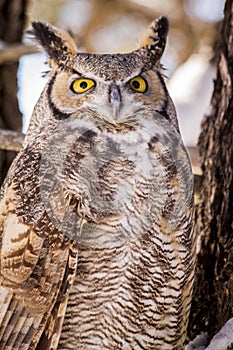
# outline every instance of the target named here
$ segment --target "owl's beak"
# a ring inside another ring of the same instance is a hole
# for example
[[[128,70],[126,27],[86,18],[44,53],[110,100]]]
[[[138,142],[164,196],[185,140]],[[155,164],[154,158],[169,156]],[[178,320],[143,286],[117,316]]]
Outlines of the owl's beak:
[[[118,85],[117,84],[113,84],[110,86],[109,93],[109,101],[112,107],[113,115],[113,117],[115,120],[118,119],[119,114],[121,105],[122,102],[120,89]]]

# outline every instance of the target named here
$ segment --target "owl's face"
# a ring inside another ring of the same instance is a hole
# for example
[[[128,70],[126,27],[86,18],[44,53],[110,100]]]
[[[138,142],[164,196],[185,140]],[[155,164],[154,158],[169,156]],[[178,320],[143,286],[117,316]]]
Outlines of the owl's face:
[[[139,49],[127,54],[89,54],[77,52],[74,42],[68,35],[45,23],[39,22],[33,22],[33,33],[48,53],[50,66],[52,67],[51,78],[47,87],[47,97],[50,108],[58,119],[65,119],[76,116],[81,120],[86,120],[103,128],[105,127],[114,131],[141,126],[149,114],[159,112],[178,129],[177,121],[174,109],[163,79],[161,71],[160,58],[164,50],[168,26],[166,18],[160,18],[151,28],[146,39]]]
[[[77,114],[81,118],[85,118],[85,114],[82,116],[82,111],[88,112],[88,117],[96,124],[111,126],[123,125],[132,126],[141,122],[141,119],[146,117],[145,110],[148,112],[162,111],[166,103],[167,97],[167,91],[161,83],[161,73],[156,69],[145,69],[143,61],[133,55],[97,55],[84,54],[77,56],[73,63],[73,67],[72,71],[64,69],[55,73],[57,79],[52,79],[50,83],[50,98],[53,106],[55,106],[57,113],[73,115]],[[101,67],[97,64],[102,61]],[[123,66],[127,61],[127,67]],[[119,65],[121,62],[121,70]]]

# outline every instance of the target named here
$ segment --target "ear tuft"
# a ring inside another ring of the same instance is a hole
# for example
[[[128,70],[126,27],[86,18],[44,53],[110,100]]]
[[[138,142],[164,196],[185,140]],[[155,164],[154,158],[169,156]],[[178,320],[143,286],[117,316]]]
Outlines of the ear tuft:
[[[161,17],[152,22],[152,23],[150,27],[146,33],[144,35],[140,41],[140,48],[144,50],[148,50],[155,56],[156,60],[160,59],[164,51],[166,43],[167,33],[168,35],[169,24],[168,19],[165,17]]]
[[[53,67],[62,65],[69,57],[74,56],[77,52],[77,48],[74,41],[68,33],[57,28],[51,25],[46,22],[40,21],[32,21],[32,29],[28,31],[28,34],[32,35],[47,53],[49,58],[49,64]]]

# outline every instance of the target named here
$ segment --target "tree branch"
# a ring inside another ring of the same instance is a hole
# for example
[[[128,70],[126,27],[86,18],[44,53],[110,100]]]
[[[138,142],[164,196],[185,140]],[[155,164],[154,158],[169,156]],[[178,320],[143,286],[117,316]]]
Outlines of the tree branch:
[[[195,219],[195,229],[198,235],[199,244],[193,296],[189,324],[189,338],[192,339],[197,335],[203,332],[208,333],[208,342],[229,319],[233,318],[233,210],[233,150],[232,146],[233,122],[233,0],[227,0],[225,5],[224,16],[219,42],[216,46],[217,75],[214,84],[214,90],[211,102],[212,108],[209,115],[205,116],[202,122],[201,131],[198,143],[203,174],[203,179]],[[223,346],[206,348],[209,349],[227,349]],[[233,345],[228,350],[233,349]]]
[[[1,129],[0,130],[0,150],[14,151],[18,152],[21,148],[24,140],[25,135],[22,133],[17,132],[9,130]],[[188,147],[188,150],[191,156],[191,159],[194,166],[198,166],[197,161],[198,163],[197,156],[197,149],[194,147]],[[195,193],[199,193],[202,181],[202,176],[200,175],[195,174],[194,177]]]
[[[15,131],[0,129],[0,149],[5,150],[18,152],[22,146],[24,138],[24,134]]]
[[[36,53],[40,51],[39,50],[36,46],[31,45],[19,44],[7,44],[2,41],[0,43],[0,65],[11,62],[17,62],[21,56],[28,54]]]

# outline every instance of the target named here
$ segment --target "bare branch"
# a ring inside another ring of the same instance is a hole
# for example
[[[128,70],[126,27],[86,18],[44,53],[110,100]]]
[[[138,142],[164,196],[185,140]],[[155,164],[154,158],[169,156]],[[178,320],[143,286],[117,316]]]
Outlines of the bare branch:
[[[21,148],[24,140],[24,134],[19,132],[8,130],[0,129],[0,149],[5,150],[18,152]]]
[[[0,149],[5,150],[18,152],[21,148],[24,140],[25,135],[22,133],[17,132],[9,130],[1,129],[0,130]],[[202,182],[202,176],[197,174],[194,175],[195,192],[199,194],[201,184]],[[197,149],[194,147],[188,147],[189,153],[191,154],[191,158],[195,165],[197,165]]]
[[[19,44],[11,44],[11,45],[4,43],[1,40],[0,45],[0,65],[6,63],[13,62],[17,62],[21,56],[28,54],[36,53],[40,51],[39,50],[36,46],[31,45]]]

